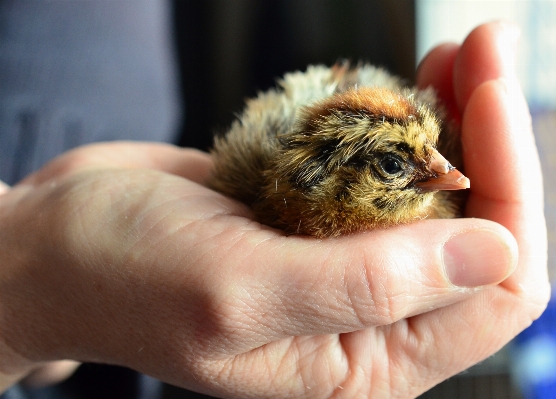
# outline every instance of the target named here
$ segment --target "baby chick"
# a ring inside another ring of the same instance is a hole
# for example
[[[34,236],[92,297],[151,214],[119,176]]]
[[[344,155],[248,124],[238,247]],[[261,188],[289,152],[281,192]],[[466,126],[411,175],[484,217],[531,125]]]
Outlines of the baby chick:
[[[444,158],[443,152],[457,163],[460,157],[459,136],[451,132],[442,124],[433,91],[404,87],[399,79],[378,68],[368,65],[352,67],[344,63],[331,67],[311,66],[304,72],[287,73],[277,88],[260,94],[257,98],[249,100],[243,113],[224,136],[216,138],[212,152],[215,166],[210,185],[213,189],[250,205],[260,222],[283,230],[289,234],[305,234],[321,237],[333,236],[414,221],[425,218],[449,218],[459,216],[464,198],[446,191],[469,188],[469,180]]]

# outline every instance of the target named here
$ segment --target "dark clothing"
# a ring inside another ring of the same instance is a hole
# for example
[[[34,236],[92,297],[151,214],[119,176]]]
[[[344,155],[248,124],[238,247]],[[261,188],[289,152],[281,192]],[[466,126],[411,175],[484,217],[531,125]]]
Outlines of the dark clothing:
[[[72,147],[91,142],[122,139],[160,141],[174,141],[179,121],[178,88],[172,43],[169,4],[162,0],[146,0],[122,1],[102,0],[73,2],[61,1],[44,1],[6,0],[0,3],[0,178],[11,185],[58,154]]]
[[[75,146],[98,141],[123,140],[174,141],[179,123],[180,104],[172,43],[169,4],[162,0],[107,1],[103,0],[70,2],[66,1],[3,0],[0,6],[0,179],[12,185],[57,155]],[[86,399],[90,398],[159,399],[164,388],[160,382],[125,368],[85,364],[71,378],[62,384],[44,389],[32,390],[17,386],[0,395],[2,399]]]

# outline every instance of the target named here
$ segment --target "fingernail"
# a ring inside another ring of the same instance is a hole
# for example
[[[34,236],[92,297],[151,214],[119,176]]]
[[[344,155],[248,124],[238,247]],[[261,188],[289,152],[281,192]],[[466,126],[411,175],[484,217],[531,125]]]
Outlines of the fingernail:
[[[508,240],[497,233],[489,230],[482,230],[462,233],[451,238],[444,244],[443,253],[443,258],[447,276],[452,284],[462,287],[475,287],[499,283],[512,273],[516,265],[516,258],[515,249],[508,244]]]

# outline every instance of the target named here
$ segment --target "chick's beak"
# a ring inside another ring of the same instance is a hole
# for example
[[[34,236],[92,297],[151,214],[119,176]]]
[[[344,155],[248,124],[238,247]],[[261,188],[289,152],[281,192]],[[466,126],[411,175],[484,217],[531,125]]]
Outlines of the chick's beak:
[[[456,190],[470,188],[470,183],[469,179],[451,165],[436,149],[432,149],[432,153],[431,160],[428,166],[429,171],[433,172],[435,176],[423,181],[416,183],[416,186],[425,191],[448,190]]]

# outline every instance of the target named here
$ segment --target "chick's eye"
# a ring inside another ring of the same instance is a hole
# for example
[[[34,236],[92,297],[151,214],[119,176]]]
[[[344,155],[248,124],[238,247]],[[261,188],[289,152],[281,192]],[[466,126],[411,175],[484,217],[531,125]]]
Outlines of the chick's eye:
[[[391,175],[395,175],[402,171],[402,166],[399,160],[396,159],[391,157],[385,157],[379,163],[382,170],[387,174]]]

